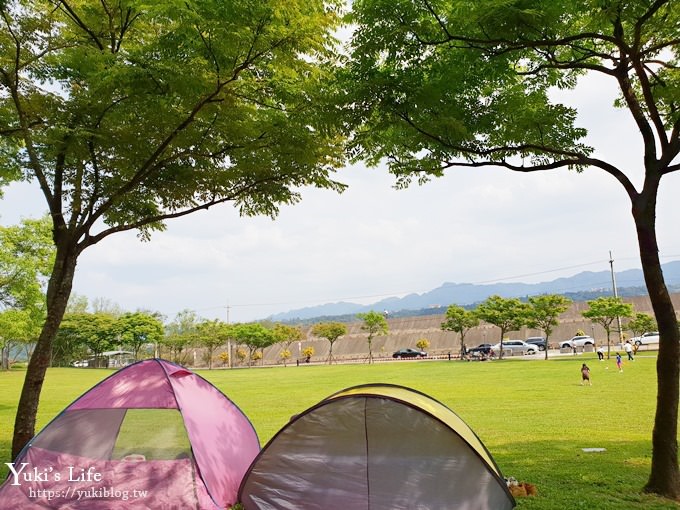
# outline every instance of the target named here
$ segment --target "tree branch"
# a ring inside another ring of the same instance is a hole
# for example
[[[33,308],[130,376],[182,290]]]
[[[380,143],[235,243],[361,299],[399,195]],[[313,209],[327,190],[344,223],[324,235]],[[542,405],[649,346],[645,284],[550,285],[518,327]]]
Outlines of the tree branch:
[[[235,200],[241,196],[248,194],[251,190],[259,186],[268,182],[276,182],[287,176],[285,175],[275,177],[269,177],[253,181],[245,185],[239,187],[226,196],[219,198],[214,197],[207,201],[178,211],[163,213],[148,217],[129,224],[115,226],[107,229],[95,235],[86,235],[79,244],[78,248],[78,252],[82,252],[87,247],[96,244],[105,238],[115,233],[137,229],[153,223],[157,223],[163,221],[188,215],[201,210],[208,210],[210,207]]]
[[[222,82],[218,82],[212,92],[198,101],[184,119],[165,138],[151,154],[132,177],[117,190],[113,192],[89,219],[83,225],[84,231],[89,230],[97,219],[103,216],[119,198],[133,189],[142,182],[155,170],[159,168],[157,163],[161,155],[170,147],[172,143],[194,120],[207,104],[213,103],[227,86],[238,79],[241,73],[250,67],[256,61],[264,55],[279,47],[289,40],[288,36],[278,40],[258,52],[255,47],[260,33],[266,24],[266,20],[261,19],[245,59],[233,69],[231,77]]]
[[[434,8],[428,0],[423,0],[424,5],[425,4],[426,8],[435,19],[437,23],[441,29],[448,38],[452,37],[446,25],[439,15],[435,12]],[[406,23],[401,23],[404,24]]]
[[[658,109],[656,103],[642,58],[640,54],[641,36],[643,26],[668,0],[657,0],[644,15],[639,18],[634,28],[634,43],[632,48],[631,57],[632,68],[640,83],[645,104],[650,118],[655,128],[661,147],[662,153],[667,149],[668,141],[664,124]],[[619,17],[617,24],[620,28],[621,38],[623,38],[623,28]],[[645,142],[645,152],[651,155],[651,151]],[[654,157],[656,150],[654,149]]]
[[[667,136],[663,120],[660,116],[647,74],[643,65],[638,59],[633,61],[633,68],[640,83],[644,100],[648,114],[654,126],[661,146],[661,150],[664,151],[668,144]]]
[[[661,44],[654,45],[650,46],[639,54],[643,56],[650,55],[655,55],[662,51],[666,49],[670,49],[675,48],[680,44],[680,38],[676,38],[665,41]]]
[[[649,158],[656,159],[656,142],[654,137],[654,133],[640,104],[637,97],[628,75],[628,59],[622,58],[619,68],[615,71],[615,76],[618,82],[623,96],[643,138],[645,149],[645,159]]]
[[[470,162],[466,163],[458,162],[448,162],[447,166],[464,166],[473,167],[497,165],[518,172],[531,172],[549,170],[566,167],[591,166],[597,167],[610,174],[620,182],[631,199],[637,196],[638,192],[626,175],[616,167],[602,160],[590,157],[584,153],[535,144],[523,144],[507,146],[498,146],[485,149],[479,149],[463,145],[452,144],[438,136],[423,129],[411,120],[406,113],[401,112],[397,114],[414,129],[444,147],[470,158]],[[519,155],[523,153],[543,154],[557,159],[549,163],[535,164],[530,166],[518,165],[510,163],[506,160],[504,155],[509,154]],[[504,156],[499,160],[473,161],[477,157],[488,158],[497,154]]]
[[[97,46],[100,50],[104,50],[104,46],[99,39],[95,33],[83,22],[77,14],[65,0],[58,0],[56,7],[63,6],[65,12],[67,16],[73,21],[83,30],[87,33],[90,38]]]
[[[667,0],[657,0],[650,7],[645,14],[640,17],[636,23],[634,29],[634,40],[633,47],[637,49],[640,47],[641,39],[642,28],[645,23],[654,16],[661,7],[669,1]]]
[[[496,154],[501,154],[512,153],[516,154],[524,152],[537,152],[544,153],[556,156],[572,158],[579,158],[586,155],[573,151],[569,151],[536,144],[522,144],[518,145],[493,147],[486,149],[477,149],[473,147],[464,145],[453,144],[434,134],[422,128],[418,125],[404,112],[398,112],[397,115],[419,133],[428,138],[434,141],[441,146],[462,154],[484,157]]]

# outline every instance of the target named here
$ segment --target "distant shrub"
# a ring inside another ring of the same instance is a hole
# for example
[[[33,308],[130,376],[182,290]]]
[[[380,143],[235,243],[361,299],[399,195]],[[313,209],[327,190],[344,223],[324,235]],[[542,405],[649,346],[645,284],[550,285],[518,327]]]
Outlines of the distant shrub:
[[[236,356],[240,363],[244,363],[248,355],[247,351],[245,349],[239,348],[236,352]]]
[[[226,352],[221,352],[218,356],[218,358],[222,363],[223,366],[226,366],[228,364],[229,360],[229,354]]]
[[[430,344],[429,340],[425,339],[426,338],[422,338],[417,341],[416,346],[419,349],[423,351],[427,350],[429,348]]]

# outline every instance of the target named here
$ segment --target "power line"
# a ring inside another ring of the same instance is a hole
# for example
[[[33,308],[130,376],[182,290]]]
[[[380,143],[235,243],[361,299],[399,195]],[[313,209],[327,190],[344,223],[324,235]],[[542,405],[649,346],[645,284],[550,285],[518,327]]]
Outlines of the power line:
[[[602,260],[595,261],[586,263],[558,268],[539,272],[529,273],[514,276],[498,278],[490,280],[472,282],[472,284],[477,285],[492,283],[497,283],[509,280],[534,276],[556,272],[571,269],[579,268],[593,265],[602,263]]]
[[[250,308],[280,306],[298,306],[308,304],[328,303],[351,300],[384,298],[412,294],[420,294],[428,292],[434,289],[414,291],[412,290],[405,291],[342,297],[313,299],[290,301],[263,302],[257,303],[227,304],[199,309],[194,311],[199,312],[231,308]],[[606,263],[608,262],[604,259],[600,260],[535,272],[478,281],[470,282],[469,285],[482,285],[496,283],[502,283],[507,281],[553,273],[572,269],[576,269]],[[671,255],[659,256],[663,259],[675,259],[680,258],[680,253]],[[618,260],[637,260],[637,257],[626,257]],[[602,281],[604,288],[606,282]],[[563,291],[568,289],[566,286]]]
[[[227,305],[234,308],[239,307],[249,307],[280,306],[324,302],[333,302],[349,300],[388,297],[418,293],[428,292],[433,289],[414,291],[399,291],[377,294],[360,295],[320,299],[314,299],[291,301],[284,301],[253,303],[233,304]],[[469,283],[472,285],[480,285],[494,283],[501,283],[505,281],[510,280],[535,276],[590,266],[603,263],[603,260],[599,260],[590,262],[562,267],[543,271],[496,278],[487,280],[476,281]],[[226,305],[200,309],[202,311],[227,308]]]

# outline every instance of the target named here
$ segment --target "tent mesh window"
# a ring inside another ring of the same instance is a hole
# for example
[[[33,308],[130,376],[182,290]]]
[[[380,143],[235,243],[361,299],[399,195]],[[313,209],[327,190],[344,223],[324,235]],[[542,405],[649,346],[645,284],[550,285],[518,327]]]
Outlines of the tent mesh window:
[[[100,460],[120,460],[133,461],[156,460],[168,460],[192,457],[190,444],[181,413],[176,409],[133,409],[116,408],[112,409],[92,409],[67,411],[54,420],[51,425],[35,438],[32,446],[56,452]]]
[[[175,409],[128,409],[121,425],[111,458],[125,460],[168,460],[184,458],[191,458],[191,447],[181,413]]]

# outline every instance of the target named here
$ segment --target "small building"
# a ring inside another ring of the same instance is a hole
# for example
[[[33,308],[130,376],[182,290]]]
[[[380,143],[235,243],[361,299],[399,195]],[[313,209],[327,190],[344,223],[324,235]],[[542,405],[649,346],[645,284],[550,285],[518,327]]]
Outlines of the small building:
[[[73,366],[78,367],[101,368],[121,368],[129,365],[135,362],[134,353],[130,351],[116,350],[114,351],[107,351],[102,353],[97,357],[92,357],[86,360],[74,362]]]
[[[110,368],[118,368],[126,366],[131,364],[135,362],[134,353],[130,351],[117,350],[115,351],[110,351],[104,352],[100,355],[106,359],[106,366]]]

